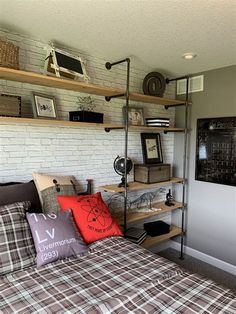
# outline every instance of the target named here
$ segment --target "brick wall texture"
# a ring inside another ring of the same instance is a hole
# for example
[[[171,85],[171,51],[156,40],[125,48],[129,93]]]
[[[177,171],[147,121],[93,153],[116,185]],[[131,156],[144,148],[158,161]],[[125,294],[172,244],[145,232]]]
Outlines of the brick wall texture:
[[[114,130],[107,134],[102,128],[89,128],[50,126],[44,126],[25,124],[1,123],[0,128],[0,182],[15,181],[27,181],[32,179],[32,172],[50,173],[60,175],[74,175],[78,181],[78,189],[84,190],[87,178],[93,178],[94,191],[100,191],[99,186],[112,183],[119,183],[120,178],[113,169],[113,162],[117,155],[123,156],[124,152],[124,130]],[[33,92],[48,95],[55,97],[59,119],[69,120],[69,111],[78,110],[78,96],[88,96],[87,94],[4,80],[0,80],[0,92],[5,94],[18,95],[22,97],[22,112],[24,117],[32,117]],[[100,56],[93,56],[92,52],[82,53],[70,47],[57,47],[78,55],[86,62],[86,67],[91,83],[110,87],[125,88],[126,80],[126,64],[115,66],[109,71],[105,69],[105,62],[118,60],[106,60]],[[39,40],[0,29],[0,38],[9,40],[20,47],[20,69],[39,73],[43,73],[44,63],[46,55],[45,48],[48,44]],[[114,99],[110,102],[106,102],[104,97],[91,95],[96,105],[95,111],[104,113],[104,123],[123,123],[122,107],[126,104],[124,99]],[[142,83],[146,74],[157,69],[151,69],[131,57],[130,92],[142,92]],[[161,106],[150,104],[130,102],[130,107],[143,107],[145,117],[166,116],[170,117],[171,125],[174,126],[175,108],[166,110]],[[142,151],[139,131],[129,131],[128,156],[136,163],[142,163]],[[164,163],[173,163],[173,151],[174,135],[170,133],[161,135]],[[165,97],[173,98],[175,93],[175,86],[170,84],[166,87]],[[131,193],[130,197],[136,198],[139,193]],[[133,180],[133,171],[129,176],[129,180]],[[108,193],[104,193],[105,200],[109,197]],[[163,197],[163,193],[158,196]]]

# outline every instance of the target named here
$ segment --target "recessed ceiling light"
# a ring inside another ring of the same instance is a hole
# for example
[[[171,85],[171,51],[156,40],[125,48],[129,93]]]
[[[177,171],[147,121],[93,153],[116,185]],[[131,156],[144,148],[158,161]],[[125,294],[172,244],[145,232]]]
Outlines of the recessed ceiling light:
[[[196,57],[197,55],[193,53],[186,53],[182,55],[182,59],[183,58],[187,60],[190,60]]]

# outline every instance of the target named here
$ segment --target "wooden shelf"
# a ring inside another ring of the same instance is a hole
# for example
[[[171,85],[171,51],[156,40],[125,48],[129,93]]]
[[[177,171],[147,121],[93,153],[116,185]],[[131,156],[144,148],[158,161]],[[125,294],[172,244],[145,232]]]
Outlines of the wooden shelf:
[[[44,75],[32,72],[25,71],[6,68],[0,66],[0,79],[14,81],[36,85],[75,91],[89,94],[93,94],[103,96],[110,96],[125,93],[125,91],[121,89],[106,87],[83,82],[49,76]],[[152,96],[135,93],[130,93],[129,97],[131,101],[136,101],[146,103],[150,103],[158,105],[166,105],[171,106],[183,104],[184,101]]]
[[[142,246],[145,248],[148,248],[155,244],[156,244],[169,239],[175,236],[181,235],[182,233],[182,232],[181,228],[177,227],[178,226],[171,225],[169,233],[154,237],[150,237],[149,235],[141,245]]]
[[[167,105],[169,106],[180,105],[184,103],[184,101],[164,98],[155,96],[151,96],[137,93],[132,93],[132,91],[129,95],[130,100],[139,102],[156,104],[157,105]]]
[[[157,127],[141,126],[129,126],[129,129],[132,130],[145,130],[152,131],[169,132],[183,132],[186,130],[183,128],[168,127],[162,128],[164,127]]]
[[[116,126],[117,128],[121,128],[122,130],[123,126],[122,125],[106,124],[97,123],[77,122],[62,120],[45,119],[23,118],[4,117],[0,117],[0,122],[15,123],[31,124],[42,125],[60,126],[79,127],[85,127],[85,128],[89,127],[108,128],[112,128]]]
[[[43,125],[59,126],[80,127],[95,127],[107,129],[123,129],[125,125],[113,124],[109,124],[105,123],[103,124],[99,123],[77,122],[70,121],[64,120],[42,119],[26,118],[2,117],[0,116],[0,122],[13,123],[17,123]],[[145,130],[163,132],[184,132],[184,129],[180,128],[164,128],[158,127],[136,126],[130,126],[131,131],[132,130]]]
[[[150,189],[158,188],[160,187],[173,184],[176,183],[182,183],[184,179],[180,178],[172,177],[169,181],[165,181],[156,183],[148,184],[136,182],[128,182],[129,188],[128,186],[128,191],[140,190],[145,189],[143,190]],[[120,187],[118,187],[118,184],[119,183],[115,184],[100,186],[100,188],[107,192],[115,193],[124,192],[124,188]]]
[[[150,217],[156,216],[162,214],[166,212],[169,212],[179,208],[182,208],[182,203],[174,201],[174,205],[172,206],[166,206],[164,201],[160,202],[158,202],[153,204],[153,207],[162,209],[158,211],[148,212],[140,212],[137,210],[136,212],[128,213],[127,216],[127,223],[137,222],[138,221],[146,219]],[[122,211],[121,213],[114,215],[113,216],[115,220],[116,220],[118,224],[122,224],[124,219],[124,216]]]

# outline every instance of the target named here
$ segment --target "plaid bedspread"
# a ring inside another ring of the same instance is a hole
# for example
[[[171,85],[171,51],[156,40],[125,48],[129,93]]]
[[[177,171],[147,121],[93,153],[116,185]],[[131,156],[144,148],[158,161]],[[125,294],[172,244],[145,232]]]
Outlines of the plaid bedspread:
[[[176,265],[122,238],[118,237],[105,239],[92,244],[90,252],[83,256],[53,263],[39,269],[32,267],[24,271],[17,271],[0,278],[0,313],[19,313],[23,314],[34,313],[87,313],[91,314],[100,313],[113,313],[120,314],[131,313],[140,314],[163,313],[167,314],[178,313],[184,313],[188,314],[195,313],[227,313],[231,314],[236,313],[236,296],[231,292],[199,276],[185,272]]]

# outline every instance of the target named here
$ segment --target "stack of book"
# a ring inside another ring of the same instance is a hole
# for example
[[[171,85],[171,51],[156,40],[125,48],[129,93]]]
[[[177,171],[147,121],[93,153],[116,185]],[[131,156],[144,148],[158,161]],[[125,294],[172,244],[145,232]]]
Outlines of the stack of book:
[[[140,244],[146,239],[147,235],[146,231],[140,228],[135,227],[131,227],[126,230],[126,232],[125,237],[129,240],[137,244]]]
[[[170,119],[168,118],[146,118],[146,125],[152,127],[150,126],[157,127],[169,127],[170,121]]]

